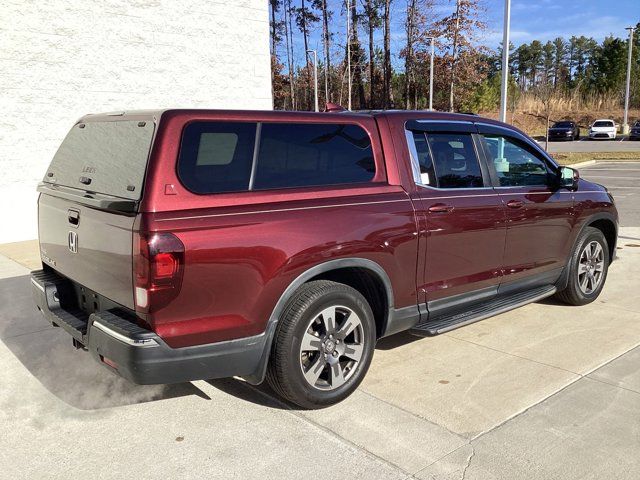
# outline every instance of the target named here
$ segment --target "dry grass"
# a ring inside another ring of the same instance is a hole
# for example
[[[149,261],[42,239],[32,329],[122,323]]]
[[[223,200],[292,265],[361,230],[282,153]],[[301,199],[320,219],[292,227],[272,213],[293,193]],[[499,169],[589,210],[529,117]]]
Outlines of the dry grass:
[[[550,99],[550,104],[552,111],[557,112],[586,111],[614,111],[620,108],[620,99],[617,95],[607,94],[599,94],[595,93],[583,95],[572,93],[573,94],[556,95]],[[520,111],[540,115],[545,115],[545,109],[543,101],[539,97],[529,93],[524,93],[519,97],[517,108]]]
[[[618,123],[622,123],[623,115],[623,109],[617,96],[601,94],[588,94],[584,96],[574,94],[570,95],[558,95],[550,100],[551,110],[551,122],[563,120],[572,120],[577,122],[584,135],[587,131],[588,127],[595,119],[602,118],[612,119]],[[531,136],[543,138],[546,134],[546,113],[544,105],[541,99],[532,94],[525,93],[520,96],[515,111],[509,111],[507,115],[508,122],[521,129]],[[640,109],[629,109],[629,121],[640,119]],[[498,118],[498,111],[493,112],[483,112],[482,115],[491,118]]]

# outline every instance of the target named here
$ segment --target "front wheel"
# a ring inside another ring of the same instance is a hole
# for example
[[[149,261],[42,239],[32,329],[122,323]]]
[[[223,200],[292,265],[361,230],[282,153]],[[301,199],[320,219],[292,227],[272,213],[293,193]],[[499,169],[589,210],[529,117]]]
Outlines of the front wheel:
[[[367,371],[371,362],[376,340],[376,331],[373,313],[366,299],[356,290],[346,285],[329,281],[320,280],[307,283],[298,290],[285,309],[277,327],[268,367],[267,380],[273,389],[286,399],[303,408],[322,408],[336,403],[347,397],[357,388]]]
[[[556,294],[557,298],[566,303],[573,305],[584,305],[592,302],[598,297],[602,290],[607,276],[610,260],[608,244],[602,232],[594,227],[587,227],[579,238],[568,265],[569,275],[567,287]]]

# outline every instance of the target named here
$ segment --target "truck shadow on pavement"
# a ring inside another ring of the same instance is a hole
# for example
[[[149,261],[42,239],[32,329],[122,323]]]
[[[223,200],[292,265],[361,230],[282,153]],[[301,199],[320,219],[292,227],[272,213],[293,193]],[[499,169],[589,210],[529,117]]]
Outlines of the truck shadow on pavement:
[[[190,395],[196,395],[208,399],[205,394],[190,383],[163,385],[139,386],[117,376],[98,364],[88,353],[74,348],[69,335],[60,328],[55,328],[46,322],[33,304],[29,276],[20,276],[0,280],[0,339],[29,372],[51,393],[72,407],[84,410],[92,410],[147,402]]]
[[[213,387],[229,395],[239,399],[269,408],[285,410],[304,410],[304,409],[281,398],[269,385],[266,381],[259,385],[251,385],[241,380],[230,378],[232,379],[219,379],[206,381]],[[429,340],[404,332],[402,332],[380,340],[376,345],[376,349],[383,350],[390,350],[416,341],[425,340]]]

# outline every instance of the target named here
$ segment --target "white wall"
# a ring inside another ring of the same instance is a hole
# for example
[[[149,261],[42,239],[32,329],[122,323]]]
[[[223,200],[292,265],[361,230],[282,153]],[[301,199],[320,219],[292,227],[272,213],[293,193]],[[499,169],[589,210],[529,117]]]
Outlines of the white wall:
[[[189,0],[34,0],[2,0],[0,7],[0,187],[0,243],[37,237],[35,187],[64,136],[78,118],[87,113],[148,108],[181,107],[249,109],[271,109],[268,13],[266,0],[203,1]]]

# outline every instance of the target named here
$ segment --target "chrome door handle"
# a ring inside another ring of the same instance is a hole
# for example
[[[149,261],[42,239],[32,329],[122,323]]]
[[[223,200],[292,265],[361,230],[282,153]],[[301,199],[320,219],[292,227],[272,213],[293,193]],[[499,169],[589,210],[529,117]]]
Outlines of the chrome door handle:
[[[428,210],[431,213],[447,213],[453,211],[454,207],[452,206],[441,203],[437,203],[429,207]]]
[[[519,200],[509,200],[511,201],[507,202],[507,207],[514,209],[516,209],[520,208],[524,206],[524,202],[523,202]]]

